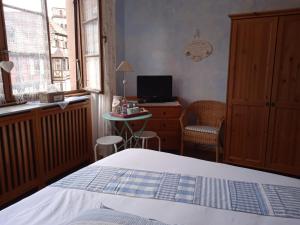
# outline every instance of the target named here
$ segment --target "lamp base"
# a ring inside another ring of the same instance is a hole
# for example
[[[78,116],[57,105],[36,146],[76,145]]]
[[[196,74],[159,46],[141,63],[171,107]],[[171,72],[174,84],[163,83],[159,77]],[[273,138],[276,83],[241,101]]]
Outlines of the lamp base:
[[[126,89],[126,85],[127,81],[126,81],[124,76],[123,83],[123,98],[126,99],[125,91]]]
[[[127,114],[127,103],[128,103],[126,98],[124,97],[123,96],[121,103],[121,113],[123,114]]]

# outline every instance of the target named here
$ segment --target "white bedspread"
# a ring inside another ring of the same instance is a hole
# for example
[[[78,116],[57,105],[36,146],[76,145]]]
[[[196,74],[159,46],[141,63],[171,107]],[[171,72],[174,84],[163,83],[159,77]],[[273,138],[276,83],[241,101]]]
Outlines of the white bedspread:
[[[25,199],[1,211],[0,212],[0,225],[17,225],[22,224],[31,225],[55,225],[61,224],[70,220],[85,210],[99,207],[101,203],[113,209],[138,215],[149,218],[156,219],[169,224],[188,225],[188,224],[199,225],[239,225],[244,224],[251,225],[255,224],[266,225],[296,225],[300,224],[300,220],[266,216],[223,210],[196,205],[181,203],[159,200],[128,197],[117,195],[89,192],[81,190],[65,189],[54,187],[47,187]],[[232,166],[218,163],[214,163],[176,155],[148,150],[138,149],[128,149],[96,162],[98,165],[137,169],[195,175],[263,183],[300,187],[300,180],[273,174]]]

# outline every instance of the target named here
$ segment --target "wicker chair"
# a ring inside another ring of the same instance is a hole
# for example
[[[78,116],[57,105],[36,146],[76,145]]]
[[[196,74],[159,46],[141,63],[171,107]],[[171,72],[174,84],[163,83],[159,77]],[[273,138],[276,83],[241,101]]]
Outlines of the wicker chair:
[[[183,155],[184,147],[184,142],[190,142],[198,144],[211,144],[216,146],[216,161],[218,161],[219,157],[220,141],[219,134],[225,115],[225,104],[221,102],[213,101],[196,101],[189,105],[183,112],[180,118],[180,122],[182,131],[181,146],[181,155]]]

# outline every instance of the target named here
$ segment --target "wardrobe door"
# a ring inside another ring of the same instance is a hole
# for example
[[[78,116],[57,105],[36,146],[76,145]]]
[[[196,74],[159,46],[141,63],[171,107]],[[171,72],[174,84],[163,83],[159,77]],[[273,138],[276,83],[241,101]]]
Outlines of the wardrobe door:
[[[277,40],[275,66],[272,93],[272,104],[270,116],[270,122],[269,141],[267,159],[267,167],[279,171],[300,176],[300,15],[291,15],[289,16],[283,16],[279,17],[278,36]]]
[[[267,142],[267,135],[269,112],[270,108],[269,106],[271,91],[271,86],[273,71],[275,48],[276,43],[277,17],[261,17],[263,18],[240,19],[232,21],[231,43],[228,86],[227,107],[226,140],[225,161],[247,166],[262,167],[264,166]]]

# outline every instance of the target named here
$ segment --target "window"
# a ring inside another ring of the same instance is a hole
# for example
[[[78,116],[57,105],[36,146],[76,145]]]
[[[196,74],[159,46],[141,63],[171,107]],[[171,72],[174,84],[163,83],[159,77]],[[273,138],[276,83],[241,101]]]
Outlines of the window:
[[[56,47],[59,48],[59,40],[57,39],[54,41],[55,44],[54,47]],[[52,45],[53,46],[53,45]]]
[[[54,63],[54,71],[60,71],[61,69],[61,60],[59,59],[52,59],[52,60]]]
[[[83,68],[85,75],[86,73],[85,81],[87,88],[93,90],[103,90],[103,79],[102,74],[103,76],[102,68],[103,70],[102,63],[102,45],[99,45],[101,36],[100,37],[101,32],[101,28],[99,20],[101,12],[100,8],[99,1],[95,0],[86,0],[81,2],[81,10],[82,8],[81,22],[83,33],[83,42],[82,46],[83,60]]]
[[[9,75],[2,70],[3,74],[0,74],[0,104],[3,104],[4,99],[8,102],[14,102],[14,96],[28,94],[34,94],[47,89],[48,85],[52,83],[66,91],[83,89],[103,91],[102,78],[102,44],[100,44],[101,30],[100,22],[101,0],[31,0],[29,5],[27,1],[9,0],[0,0],[0,31],[1,40],[0,41],[0,61],[5,60],[13,61],[15,66]]]
[[[14,35],[10,32],[6,33],[7,48],[9,60],[14,62],[14,67],[10,74],[11,84],[11,90],[14,95],[21,95],[30,92],[38,92],[44,90],[51,82],[50,75],[49,52],[47,44],[47,25],[45,17],[46,13],[43,9],[42,1],[38,0],[32,0],[32,7],[29,7],[30,4],[25,4],[21,1],[3,0],[3,8],[6,30],[13,31]],[[36,70],[34,65],[36,60],[41,61],[43,66]],[[40,32],[35,32],[39,30]]]
[[[69,60],[65,59],[62,59],[62,69],[63,71],[67,71],[68,70],[67,65],[67,61]]]
[[[75,20],[73,2],[72,0],[46,0],[47,6],[49,26],[51,49],[50,47],[51,59],[59,59],[61,65],[55,64],[55,70],[64,70],[64,72],[60,74],[60,79],[57,78],[57,73],[52,69],[52,80],[54,84],[58,84],[65,91],[75,90],[77,87],[77,76],[76,67],[75,34],[75,30],[74,28]],[[65,61],[70,61],[71,66],[67,71],[64,65]],[[68,30],[66,27],[68,23],[73,25],[68,26]],[[67,48],[67,42],[69,42],[69,48]]]

